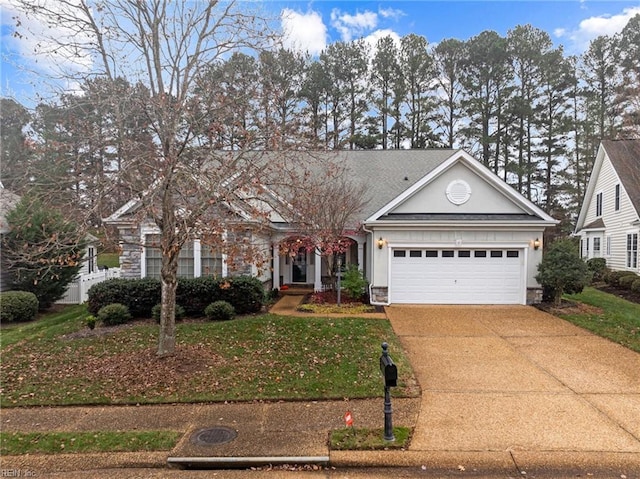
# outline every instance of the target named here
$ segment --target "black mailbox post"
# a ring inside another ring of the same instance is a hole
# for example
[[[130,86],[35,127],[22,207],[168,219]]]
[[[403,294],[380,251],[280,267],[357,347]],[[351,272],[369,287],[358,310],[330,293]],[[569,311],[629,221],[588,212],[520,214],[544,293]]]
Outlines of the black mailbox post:
[[[380,369],[384,379],[384,391],[385,395],[384,402],[384,441],[395,441],[392,423],[392,411],[390,393],[390,387],[397,387],[397,368],[388,354],[388,345],[385,341],[382,345],[382,354],[380,358]]]

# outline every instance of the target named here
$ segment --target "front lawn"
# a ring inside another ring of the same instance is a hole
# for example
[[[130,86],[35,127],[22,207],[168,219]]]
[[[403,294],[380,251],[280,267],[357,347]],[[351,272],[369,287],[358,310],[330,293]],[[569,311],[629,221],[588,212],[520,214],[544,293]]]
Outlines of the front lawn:
[[[613,295],[589,287],[579,294],[566,296],[566,298],[592,306],[594,308],[587,308],[582,311],[574,311],[564,314],[561,309],[555,313],[564,319],[606,338],[623,345],[635,351],[640,352],[640,304],[630,302]]]
[[[382,382],[379,369],[380,343],[388,341],[399,371],[399,386],[394,392],[397,396],[417,394],[416,384],[408,362],[388,321],[380,319],[345,318],[307,318],[285,317],[270,314],[224,322],[192,321],[178,324],[178,348],[175,357],[159,359],[155,356],[158,326],[154,321],[144,321],[118,328],[98,328],[91,333],[81,322],[87,312],[81,307],[73,307],[30,324],[3,328],[0,401],[2,407],[16,406],[91,404],[131,404],[186,402],[295,399],[358,398],[379,396]]]

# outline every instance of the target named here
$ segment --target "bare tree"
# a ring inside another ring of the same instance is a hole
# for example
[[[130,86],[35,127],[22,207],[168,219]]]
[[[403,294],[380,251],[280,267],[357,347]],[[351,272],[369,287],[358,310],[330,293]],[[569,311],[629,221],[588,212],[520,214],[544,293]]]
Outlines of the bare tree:
[[[264,162],[261,155],[236,152],[215,153],[201,126],[206,123],[215,124],[225,98],[209,99],[196,94],[198,84],[209,66],[240,50],[257,52],[275,45],[268,18],[248,9],[256,5],[248,2],[189,1],[87,0],[18,0],[17,30],[22,38],[37,37],[39,46],[35,53],[50,57],[56,55],[64,59],[56,64],[61,68],[51,76],[64,80],[69,85],[95,77],[113,80],[123,78],[131,84],[142,84],[149,92],[147,101],[130,103],[128,107],[142,113],[153,138],[152,147],[136,152],[116,178],[139,200],[138,215],[152,220],[160,231],[162,302],[158,356],[173,355],[176,346],[175,308],[178,256],[180,249],[191,236],[196,234],[214,241],[224,242],[224,231],[238,225],[240,216],[252,218],[255,226],[265,216],[263,207],[246,199],[254,195],[261,196],[263,186],[271,181],[284,181],[287,171],[297,175],[296,169],[283,164],[290,160]],[[30,25],[50,27],[28,30]],[[252,148],[248,137],[243,148]]]

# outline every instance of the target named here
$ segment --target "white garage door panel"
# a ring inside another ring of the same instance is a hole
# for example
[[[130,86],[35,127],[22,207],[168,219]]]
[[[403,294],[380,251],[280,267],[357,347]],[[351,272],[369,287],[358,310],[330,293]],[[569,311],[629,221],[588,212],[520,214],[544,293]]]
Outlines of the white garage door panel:
[[[463,304],[522,304],[524,296],[524,250],[518,250],[518,257],[506,257],[506,250],[503,250],[503,257],[495,258],[490,257],[490,250],[487,250],[487,258],[474,257],[474,251],[471,252],[471,257],[458,257],[458,251],[455,251],[455,257],[442,257],[442,251],[438,251],[438,257],[409,257],[409,250],[406,250],[407,257],[391,257],[391,303]]]

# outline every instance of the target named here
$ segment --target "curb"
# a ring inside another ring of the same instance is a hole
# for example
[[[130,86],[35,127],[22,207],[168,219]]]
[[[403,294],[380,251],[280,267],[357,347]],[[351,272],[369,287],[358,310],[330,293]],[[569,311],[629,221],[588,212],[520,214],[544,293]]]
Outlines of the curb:
[[[309,465],[328,466],[330,461],[329,456],[265,456],[261,457],[169,457],[166,462],[172,467],[179,467],[185,469],[223,469],[244,468],[279,465]]]

